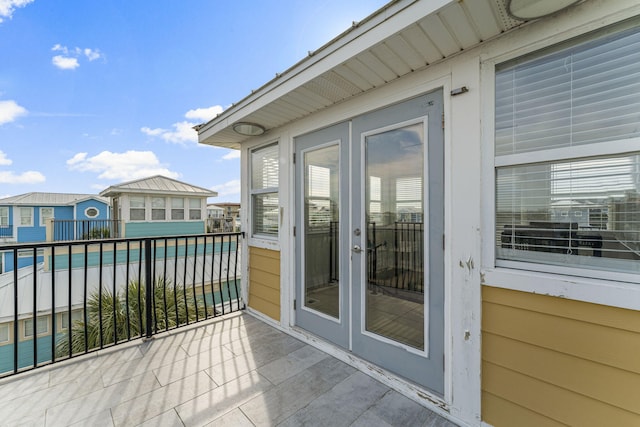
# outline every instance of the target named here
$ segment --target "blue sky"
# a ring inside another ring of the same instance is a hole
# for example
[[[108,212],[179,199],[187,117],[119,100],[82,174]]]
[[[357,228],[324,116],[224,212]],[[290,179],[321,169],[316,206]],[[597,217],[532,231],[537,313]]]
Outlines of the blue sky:
[[[231,150],[198,145],[192,126],[206,121],[292,65],[349,27],[352,21],[361,20],[385,4],[384,0],[282,0],[270,1],[244,0],[222,1],[208,0],[104,1],[68,0],[0,0],[0,198],[35,191],[77,193],[96,193],[113,184],[158,174],[219,191],[219,197],[211,201],[239,201],[239,153]]]

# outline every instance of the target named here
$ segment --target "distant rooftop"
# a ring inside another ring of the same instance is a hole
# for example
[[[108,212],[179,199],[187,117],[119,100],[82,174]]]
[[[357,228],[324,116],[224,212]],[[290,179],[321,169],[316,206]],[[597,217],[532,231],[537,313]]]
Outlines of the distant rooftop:
[[[131,181],[116,185],[111,186],[101,192],[100,195],[106,197],[116,196],[120,194],[144,194],[153,193],[192,196],[213,197],[218,196],[217,192],[196,186],[163,176],[157,175],[150,177]]]
[[[0,205],[8,205],[49,206],[72,205],[85,200],[91,199],[95,199],[107,204],[109,203],[108,199],[92,194],[53,193],[41,192],[31,192],[24,194],[0,199]]]

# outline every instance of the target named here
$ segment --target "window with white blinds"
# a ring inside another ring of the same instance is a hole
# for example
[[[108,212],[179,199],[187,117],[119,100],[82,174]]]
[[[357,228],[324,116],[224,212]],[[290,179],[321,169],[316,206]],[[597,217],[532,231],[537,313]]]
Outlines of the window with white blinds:
[[[256,149],[251,152],[251,199],[252,225],[253,235],[272,236],[277,236],[278,232],[279,217],[278,213],[279,205],[278,195],[279,167],[279,157],[278,144],[273,144]]]
[[[146,200],[144,196],[130,196],[129,200],[130,210],[130,221],[144,221],[146,216]]]
[[[0,226],[8,226],[9,224],[9,208],[7,207],[0,207]]]
[[[496,68],[496,87],[495,150],[497,155],[521,153],[554,148],[569,147],[608,141],[640,137],[640,41],[640,30],[635,28],[579,44],[545,56]]]
[[[406,178],[398,178],[396,181],[396,206],[397,220],[401,222],[410,222],[419,223],[423,222],[422,214],[423,210],[422,201],[422,177],[408,177]]]
[[[496,167],[496,265],[511,266],[514,261],[576,269],[583,275],[594,270],[628,273],[631,281],[639,281],[640,265],[640,28],[629,28],[590,37],[586,40],[496,67],[495,141]],[[595,143],[597,156],[582,147]],[[544,150],[544,157],[532,154]]]

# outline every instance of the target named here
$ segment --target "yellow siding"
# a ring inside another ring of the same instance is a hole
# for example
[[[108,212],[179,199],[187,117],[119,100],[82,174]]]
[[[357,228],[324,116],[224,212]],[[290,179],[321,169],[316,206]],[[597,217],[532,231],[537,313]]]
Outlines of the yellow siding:
[[[249,247],[249,299],[248,306],[278,321],[280,320],[280,252],[276,251],[253,247]]]
[[[493,426],[556,426],[561,424],[587,426],[640,426],[640,312],[552,297],[483,286],[482,337],[482,419]]]

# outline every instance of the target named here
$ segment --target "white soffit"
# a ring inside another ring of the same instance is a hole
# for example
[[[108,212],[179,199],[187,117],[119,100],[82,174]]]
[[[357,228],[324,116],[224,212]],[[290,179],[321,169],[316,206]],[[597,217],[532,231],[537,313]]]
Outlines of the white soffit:
[[[276,128],[373,89],[467,49],[521,24],[506,13],[505,0],[401,0],[393,1],[307,57],[207,123],[197,127],[200,143],[237,149],[248,137],[235,133],[231,126],[238,121],[258,123],[268,129]]]

